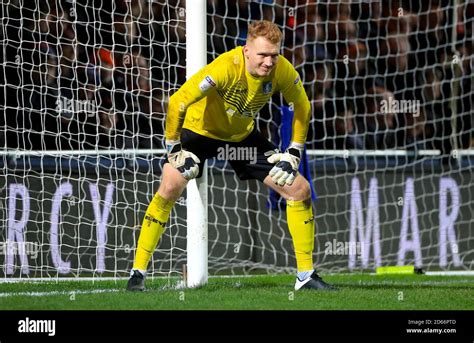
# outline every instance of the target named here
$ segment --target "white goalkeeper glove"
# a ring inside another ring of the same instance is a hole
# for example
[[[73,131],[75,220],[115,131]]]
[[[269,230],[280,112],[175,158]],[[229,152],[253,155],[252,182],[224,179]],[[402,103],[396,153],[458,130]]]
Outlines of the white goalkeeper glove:
[[[271,163],[276,165],[270,170],[269,174],[275,184],[282,186],[286,185],[291,186],[296,178],[300,161],[303,153],[304,145],[296,143],[291,143],[290,145],[284,153],[277,153],[270,156],[267,160],[270,164]]]
[[[174,141],[166,140],[166,144],[168,161],[171,165],[173,167],[179,171],[188,181],[198,176],[199,171],[199,166],[200,160],[196,155],[191,152],[182,149],[181,142],[179,141]]]

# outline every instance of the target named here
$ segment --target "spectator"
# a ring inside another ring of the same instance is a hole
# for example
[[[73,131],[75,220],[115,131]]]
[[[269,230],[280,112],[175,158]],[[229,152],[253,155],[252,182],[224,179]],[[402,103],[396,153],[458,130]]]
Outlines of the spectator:
[[[351,133],[352,114],[356,116],[356,130],[368,130],[366,146],[374,148],[389,146],[410,147],[422,136],[445,154],[449,154],[454,136],[457,148],[469,148],[473,142],[472,115],[472,17],[474,5],[464,1],[457,6],[457,20],[451,33],[452,12],[446,1],[398,1],[329,2],[269,1],[228,3],[208,0],[208,58],[213,59],[246,36],[247,20],[269,17],[283,29],[285,37],[283,54],[295,64],[314,107],[308,138],[316,140],[314,147],[330,141],[337,147],[349,145],[336,137]],[[47,0],[37,4],[25,2],[21,8],[13,3],[6,5],[10,19],[4,31],[7,62],[4,67],[6,84],[5,99],[6,113],[0,125],[5,128],[4,139],[8,146],[30,149],[62,149],[114,145],[126,147],[161,147],[162,118],[152,118],[152,113],[164,113],[165,99],[185,81],[185,13],[180,6],[162,2],[134,1],[102,2],[100,6],[73,6],[71,2],[60,3],[54,0]],[[418,118],[411,120],[403,114],[378,114],[377,106],[369,98],[386,96],[386,91],[397,100],[418,100],[424,105]],[[57,108],[58,100],[60,104],[90,101],[100,109],[93,117],[80,111]],[[261,113],[262,126],[271,127],[271,120],[280,99],[275,99],[272,105]],[[113,133],[121,136],[119,141],[104,143],[92,139],[93,133]],[[352,104],[344,111],[330,109],[339,108],[342,98]],[[455,57],[450,40],[453,32],[457,37]],[[453,63],[454,58],[460,59],[458,64]]]
[[[384,104],[394,100],[394,96],[393,93],[382,87],[375,87],[368,90],[368,91],[365,103],[366,109],[366,113],[364,114],[359,113],[358,124],[358,132],[364,132],[364,147],[367,149],[390,149],[394,147],[396,143],[395,135],[396,121],[395,113],[392,112],[389,106],[385,112],[381,111]]]
[[[364,143],[361,135],[357,133],[355,125],[355,118],[352,105],[349,101],[345,101],[342,99],[338,98],[336,99],[326,99],[325,106],[325,111],[327,123],[326,125],[327,129],[327,135],[326,139],[322,140],[323,142],[322,148],[329,149],[364,149]]]

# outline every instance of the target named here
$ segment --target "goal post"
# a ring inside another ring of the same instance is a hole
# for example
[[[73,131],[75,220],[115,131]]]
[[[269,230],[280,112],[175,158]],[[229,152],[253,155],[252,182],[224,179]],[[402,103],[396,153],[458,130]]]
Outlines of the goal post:
[[[188,182],[187,189],[187,257],[186,282],[188,287],[197,287],[206,284],[208,279],[208,218],[207,214],[208,204],[208,193],[207,161],[203,166],[202,177]],[[207,64],[207,30],[206,23],[207,13],[205,0],[197,0],[193,1],[187,1],[186,6],[186,74],[188,79]]]

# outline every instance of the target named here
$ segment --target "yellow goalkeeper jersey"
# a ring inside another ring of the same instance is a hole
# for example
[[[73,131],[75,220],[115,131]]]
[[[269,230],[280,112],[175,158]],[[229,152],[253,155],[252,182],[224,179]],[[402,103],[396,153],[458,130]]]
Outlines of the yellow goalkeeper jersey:
[[[293,141],[300,143],[305,143],[310,115],[310,105],[298,73],[287,59],[280,55],[277,63],[269,76],[265,77],[254,77],[246,70],[242,46],[240,46],[221,55],[189,79],[170,99],[166,124],[166,138],[170,140],[178,140],[182,126],[199,134],[214,139],[233,142],[239,142],[246,138],[252,131],[254,127],[254,118],[258,115],[259,111],[269,100],[274,92],[281,91],[287,103],[294,104]]]

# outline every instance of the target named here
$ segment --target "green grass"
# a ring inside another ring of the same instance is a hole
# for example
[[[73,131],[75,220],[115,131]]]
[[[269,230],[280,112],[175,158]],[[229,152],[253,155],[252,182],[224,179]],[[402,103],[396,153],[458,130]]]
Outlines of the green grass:
[[[206,286],[196,289],[174,289],[170,287],[170,280],[158,278],[147,280],[147,292],[133,293],[124,291],[126,280],[110,281],[80,281],[0,283],[0,310],[128,310],[133,309],[156,310],[310,310],[474,310],[474,277],[469,276],[386,275],[350,274],[348,275],[328,275],[323,277],[327,282],[337,285],[341,291],[336,292],[306,291],[294,292],[294,276],[288,275],[220,278],[211,278]]]

